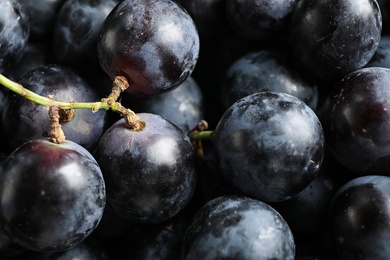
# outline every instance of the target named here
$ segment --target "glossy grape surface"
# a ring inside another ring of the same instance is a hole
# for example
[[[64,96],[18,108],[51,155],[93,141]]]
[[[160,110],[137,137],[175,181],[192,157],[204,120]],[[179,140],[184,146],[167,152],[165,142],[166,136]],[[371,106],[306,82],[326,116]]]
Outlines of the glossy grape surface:
[[[0,180],[0,224],[11,240],[25,248],[35,251],[45,252],[60,251],[66,250],[79,244],[96,228],[103,214],[106,201],[105,185],[101,171],[96,161],[88,151],[76,143],[68,141],[64,144],[58,145],[44,139],[36,139],[22,145],[10,155],[5,163]]]
[[[178,213],[188,204],[192,197],[196,183],[198,171],[194,149],[188,136],[177,126],[158,115],[146,113],[139,113],[138,116],[146,123],[146,127],[140,131],[130,130],[126,125],[124,119],[120,119],[107,130],[100,140],[95,155],[104,175],[107,189],[107,200],[117,214],[128,220],[133,222],[153,224],[160,223],[172,217]]]
[[[335,157],[340,163],[353,172],[359,175],[368,174],[378,174],[389,175],[390,165],[390,138],[388,134],[390,130],[390,90],[388,86],[390,79],[390,68],[372,67],[370,68],[365,68],[352,72],[339,81],[334,90],[328,96],[324,106],[322,120],[324,128],[327,145]]]
[[[135,95],[151,95],[160,93],[177,86],[191,74],[196,64],[199,53],[199,36],[194,22],[189,14],[183,8],[173,1],[169,0],[162,0],[158,1],[152,0],[126,0],[119,3],[108,16],[102,26],[98,43],[98,55],[101,67],[112,79],[118,75],[127,76],[131,86],[126,90]]]
[[[221,196],[210,201],[201,208],[198,211],[193,218],[185,234],[183,243],[182,258],[187,260],[194,259],[279,259],[292,260],[295,256],[295,247],[294,238],[288,225],[278,212],[267,204],[260,201],[245,197],[225,196]]]
[[[390,182],[390,178],[386,176],[373,175],[375,176],[364,176],[353,179],[341,187],[334,196],[332,203],[329,209],[329,221],[328,228],[329,240],[336,255],[340,259],[388,259],[390,256],[390,250],[388,246],[388,239],[390,236],[390,229],[389,225],[390,219],[390,205],[389,207],[390,192],[389,188]]]
[[[288,199],[296,195],[309,185],[316,176],[321,166],[324,154],[324,138],[322,126],[315,113],[301,100],[291,95],[280,92],[259,92],[240,99],[227,109],[216,127],[213,142],[217,160],[224,179],[241,193],[248,195],[267,202],[274,202]]]
[[[375,53],[381,37],[382,25],[382,20],[379,6],[376,0],[302,0],[297,3],[296,7],[292,13],[291,22],[289,23],[290,33],[290,43],[292,47],[292,51],[298,61],[307,71],[324,80],[330,80],[339,79],[349,73],[366,65]]]

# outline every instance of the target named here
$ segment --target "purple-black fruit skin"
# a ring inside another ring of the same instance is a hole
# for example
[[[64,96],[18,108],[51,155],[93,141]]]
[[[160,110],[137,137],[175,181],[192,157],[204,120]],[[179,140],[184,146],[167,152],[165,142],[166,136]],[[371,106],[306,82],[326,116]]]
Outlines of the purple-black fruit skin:
[[[295,256],[295,243],[293,235],[287,223],[277,211],[267,204],[261,201],[246,197],[239,196],[225,195],[216,198],[208,202],[198,210],[191,221],[184,236],[182,251],[182,259],[188,260],[207,259],[279,259],[292,260]]]
[[[323,108],[322,120],[328,147],[334,157],[345,167],[357,175],[375,174],[386,175],[390,175],[390,138],[388,134],[390,130],[390,91],[388,85],[390,78],[390,69],[381,67],[371,67],[357,70],[349,74],[337,83],[332,92],[328,95]]]
[[[376,0],[327,0],[323,1],[311,0],[300,0],[291,14],[291,20],[289,24],[289,39],[292,52],[296,58],[297,62],[309,73],[317,77],[321,80],[337,80],[349,73],[365,66],[370,60],[374,54],[377,48],[381,37],[382,27],[382,19],[380,9]]]
[[[330,244],[330,249],[334,251],[336,257],[340,259],[389,259],[390,255],[390,251],[388,245],[390,234],[390,229],[389,225],[390,219],[390,206],[389,208],[390,192],[389,188],[390,182],[390,177],[381,175],[368,175],[354,178],[340,187],[333,197],[328,213],[327,232],[328,240]]]
[[[282,201],[293,197],[307,187],[317,175],[323,160],[325,143],[322,126],[314,111],[307,106],[303,101],[289,94],[278,92],[270,92],[266,91],[253,94],[236,101],[231,107],[227,109],[216,127],[213,141],[217,160],[223,177],[234,189],[243,194],[268,202]]]
[[[95,156],[102,169],[107,189],[107,201],[116,213],[126,219],[135,223],[157,224],[169,219],[184,209],[191,199],[196,185],[198,169],[195,152],[189,137],[176,125],[158,115],[146,113],[138,113],[139,118],[146,123],[146,127],[140,131],[129,130],[123,118],[119,120],[110,127],[100,139]]]
[[[41,252],[53,252],[67,250],[77,245],[90,235],[97,226],[103,214],[106,202],[105,185],[100,167],[90,153],[86,149],[71,141],[67,141],[63,144],[56,144],[46,139],[35,139],[22,145],[11,154],[5,163],[0,180],[0,223],[6,234],[17,244],[30,250]]]
[[[119,3],[111,12],[103,23],[98,41],[98,55],[101,66],[111,79],[119,75],[127,77],[131,86],[126,90],[135,95],[144,96],[158,94],[177,86],[191,74],[195,67],[199,53],[199,36],[193,20],[186,10],[172,0],[136,0],[130,1],[126,0]]]

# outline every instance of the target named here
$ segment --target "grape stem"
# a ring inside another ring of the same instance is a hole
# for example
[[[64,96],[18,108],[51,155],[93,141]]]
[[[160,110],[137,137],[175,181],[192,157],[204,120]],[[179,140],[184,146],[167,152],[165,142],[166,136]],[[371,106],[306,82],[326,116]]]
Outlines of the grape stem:
[[[2,85],[11,91],[39,105],[50,107],[54,106],[61,110],[90,109],[94,112],[98,111],[100,109],[111,110],[120,114],[125,120],[128,126],[131,130],[140,131],[145,127],[145,123],[131,110],[124,107],[117,101],[121,93],[129,87],[128,81],[124,76],[119,76],[114,79],[111,93],[109,94],[107,98],[102,98],[100,102],[63,102],[55,100],[53,97],[45,97],[38,94],[25,88],[20,84],[9,79],[0,73],[0,84]],[[69,115],[69,112],[59,111],[59,115]],[[67,121],[62,117],[59,119],[64,122]]]

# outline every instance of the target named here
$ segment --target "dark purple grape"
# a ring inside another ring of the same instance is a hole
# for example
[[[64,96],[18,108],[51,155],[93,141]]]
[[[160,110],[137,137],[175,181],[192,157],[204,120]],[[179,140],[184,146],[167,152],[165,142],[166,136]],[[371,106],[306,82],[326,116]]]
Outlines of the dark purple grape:
[[[29,17],[27,11],[23,5],[17,0],[2,0],[0,4],[0,14],[1,12],[0,21],[0,73],[2,73],[13,66],[19,61],[23,54],[26,45],[30,35],[30,24]]]
[[[390,207],[389,203],[390,197],[390,177],[386,176],[374,175],[372,176],[363,176],[353,179],[342,186],[337,192],[333,198],[329,211],[329,217],[328,230],[330,244],[336,255],[340,259],[390,259],[390,251],[388,245],[390,234]]]
[[[129,95],[126,98],[122,99],[122,104],[127,107],[131,107],[133,111],[151,113],[160,115],[178,125],[183,131],[187,133],[195,127],[204,117],[204,107],[205,105],[202,92],[199,86],[191,76],[190,76],[175,89],[156,95],[144,97],[140,97]]]
[[[300,0],[297,4],[291,15],[290,30],[290,42],[292,49],[297,61],[310,73],[322,79],[329,80],[339,79],[347,74],[364,66],[370,61],[376,50],[381,37],[382,21],[380,9],[376,0]]]
[[[101,67],[113,80],[115,76],[121,75],[127,77],[130,83],[129,92],[135,95],[149,95],[161,93],[177,86],[182,82],[192,73],[199,55],[199,36],[195,25],[190,15],[178,4],[170,0],[126,0],[119,3],[108,16],[102,26],[98,43],[98,55]]]
[[[257,39],[257,40],[270,38],[279,34],[286,25],[291,12],[299,0],[280,0],[276,1],[260,0],[248,0],[244,1],[238,0],[226,0],[226,7],[227,19],[234,30],[243,37],[250,39]]]
[[[283,53],[274,50],[262,49],[245,54],[230,65],[226,72],[224,83],[221,87],[221,100],[224,110],[226,109],[239,99],[251,94],[262,91],[274,91],[287,93],[297,97],[303,101],[311,108],[315,111],[318,101],[318,94],[317,86],[312,83],[306,78],[302,72],[297,70],[289,60],[289,56]]]
[[[199,259],[282,259],[286,260],[295,258],[295,244],[293,235],[287,223],[277,211],[267,204],[258,200],[245,197],[227,196],[221,196],[210,201],[201,208],[197,212],[190,223],[184,237],[182,252],[182,260]]]
[[[25,8],[29,16],[30,30],[30,39],[34,41],[42,42],[50,39],[58,12],[62,5],[67,0],[18,0]]]
[[[268,202],[274,202],[286,200],[295,196],[309,185],[317,175],[322,163],[324,152],[324,141],[323,130],[319,120],[314,112],[301,100],[289,94],[278,92],[259,92],[240,99],[227,109],[215,129],[213,142],[216,156],[223,178],[240,193]]]
[[[69,67],[62,66],[53,64],[53,65],[40,66],[27,72],[20,77],[18,82],[28,89],[38,94],[46,97],[50,95],[59,101],[70,102],[70,101],[85,102],[95,102],[100,100],[99,96],[89,84],[86,80]],[[4,131],[11,149],[14,149],[23,143],[34,138],[48,137],[50,133],[50,120],[47,107],[37,105],[21,96],[11,92],[7,97],[2,116],[2,120],[4,127]],[[61,123],[67,139],[77,143],[92,151],[97,144],[106,127],[106,111],[101,110],[96,112],[88,109],[76,109],[75,116],[71,121]]]
[[[370,68],[365,68],[352,72],[339,81],[332,92],[328,96],[323,108],[322,118],[327,146],[337,160],[348,169],[358,175],[374,174],[389,175],[390,165],[390,137],[388,133],[390,130],[390,90],[388,86],[390,79],[390,68],[372,67]]]
[[[0,224],[11,240],[25,248],[35,251],[44,252],[63,251],[71,248],[82,242],[97,226],[103,214],[106,201],[105,185],[102,174],[98,164],[89,152],[81,146],[69,140],[59,145],[51,142],[46,139],[35,139],[23,144],[10,155],[5,163],[0,180]]]
[[[120,119],[109,128],[100,139],[95,156],[102,169],[107,189],[107,200],[117,214],[130,221],[139,223],[154,224],[160,223],[174,216],[186,207],[192,197],[196,183],[198,170],[194,148],[187,134],[176,125],[158,115],[146,113],[139,113],[138,115],[146,124],[145,128],[139,132],[129,129],[124,120]]]
[[[119,1],[117,0],[67,0],[62,6],[57,15],[54,27],[51,43],[52,43],[53,55],[56,62],[67,65],[80,68],[92,66],[92,64],[96,64],[95,68],[99,66],[97,55],[97,41],[101,26],[109,13]]]

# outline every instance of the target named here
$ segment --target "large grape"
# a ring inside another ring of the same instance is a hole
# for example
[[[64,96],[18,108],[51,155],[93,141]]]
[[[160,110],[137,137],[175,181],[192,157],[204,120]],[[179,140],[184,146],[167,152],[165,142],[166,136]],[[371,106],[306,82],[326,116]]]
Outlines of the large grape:
[[[296,195],[309,185],[316,176],[321,166],[324,154],[324,141],[323,130],[319,120],[314,112],[301,100],[289,94],[278,92],[258,92],[240,99],[227,109],[215,129],[214,139],[214,147],[223,178],[241,193],[248,195],[267,202],[274,202],[288,199]]]
[[[353,179],[342,186],[333,197],[328,216],[329,220],[328,227],[329,240],[332,248],[340,259],[390,259],[390,250],[388,246],[388,239],[390,236],[390,207],[389,203],[390,197],[390,192],[389,188],[390,182],[390,177],[386,176],[374,175],[376,176],[364,176]]]
[[[245,197],[227,195],[216,198],[210,201],[200,208],[191,221],[184,236],[182,255],[182,259],[188,260],[207,259],[269,259],[292,260],[295,256],[295,244],[293,235],[288,225],[279,213],[269,205],[261,201]]]
[[[124,218],[132,222],[153,224],[160,223],[174,216],[187,206],[192,197],[195,188],[198,172],[194,148],[185,132],[176,125],[158,115],[146,113],[137,114],[146,124],[145,128],[139,132],[128,128],[124,119],[120,119],[107,130],[100,140],[95,155],[104,175],[107,189],[107,199],[114,211]]]
[[[118,75],[127,76],[131,86],[126,90],[136,95],[150,95],[160,93],[177,86],[191,74],[196,64],[199,53],[199,36],[194,22],[189,14],[178,4],[170,0],[126,0],[119,3],[108,16],[102,26],[98,43],[98,55],[101,66],[111,79]]]
[[[100,167],[90,153],[83,147],[71,141],[59,145],[44,139],[35,139],[23,144],[10,155],[5,163],[0,180],[0,224],[11,240],[25,248],[35,251],[44,252],[62,251],[76,246],[92,233],[102,217],[106,201],[105,185]]]
[[[390,68],[371,67],[357,70],[349,74],[337,83],[334,89],[328,96],[323,109],[322,121],[324,127],[327,146],[338,161],[351,171],[358,175],[375,174],[389,175],[390,165],[390,137],[388,133],[390,130],[390,90],[388,86],[390,79]]]
[[[381,38],[382,22],[381,14],[379,6],[376,0],[303,0],[298,2],[296,7],[292,13],[290,28],[290,42],[293,53],[300,64],[309,72],[322,79],[329,80],[335,80],[355,70],[363,67],[371,58],[374,54]]]

